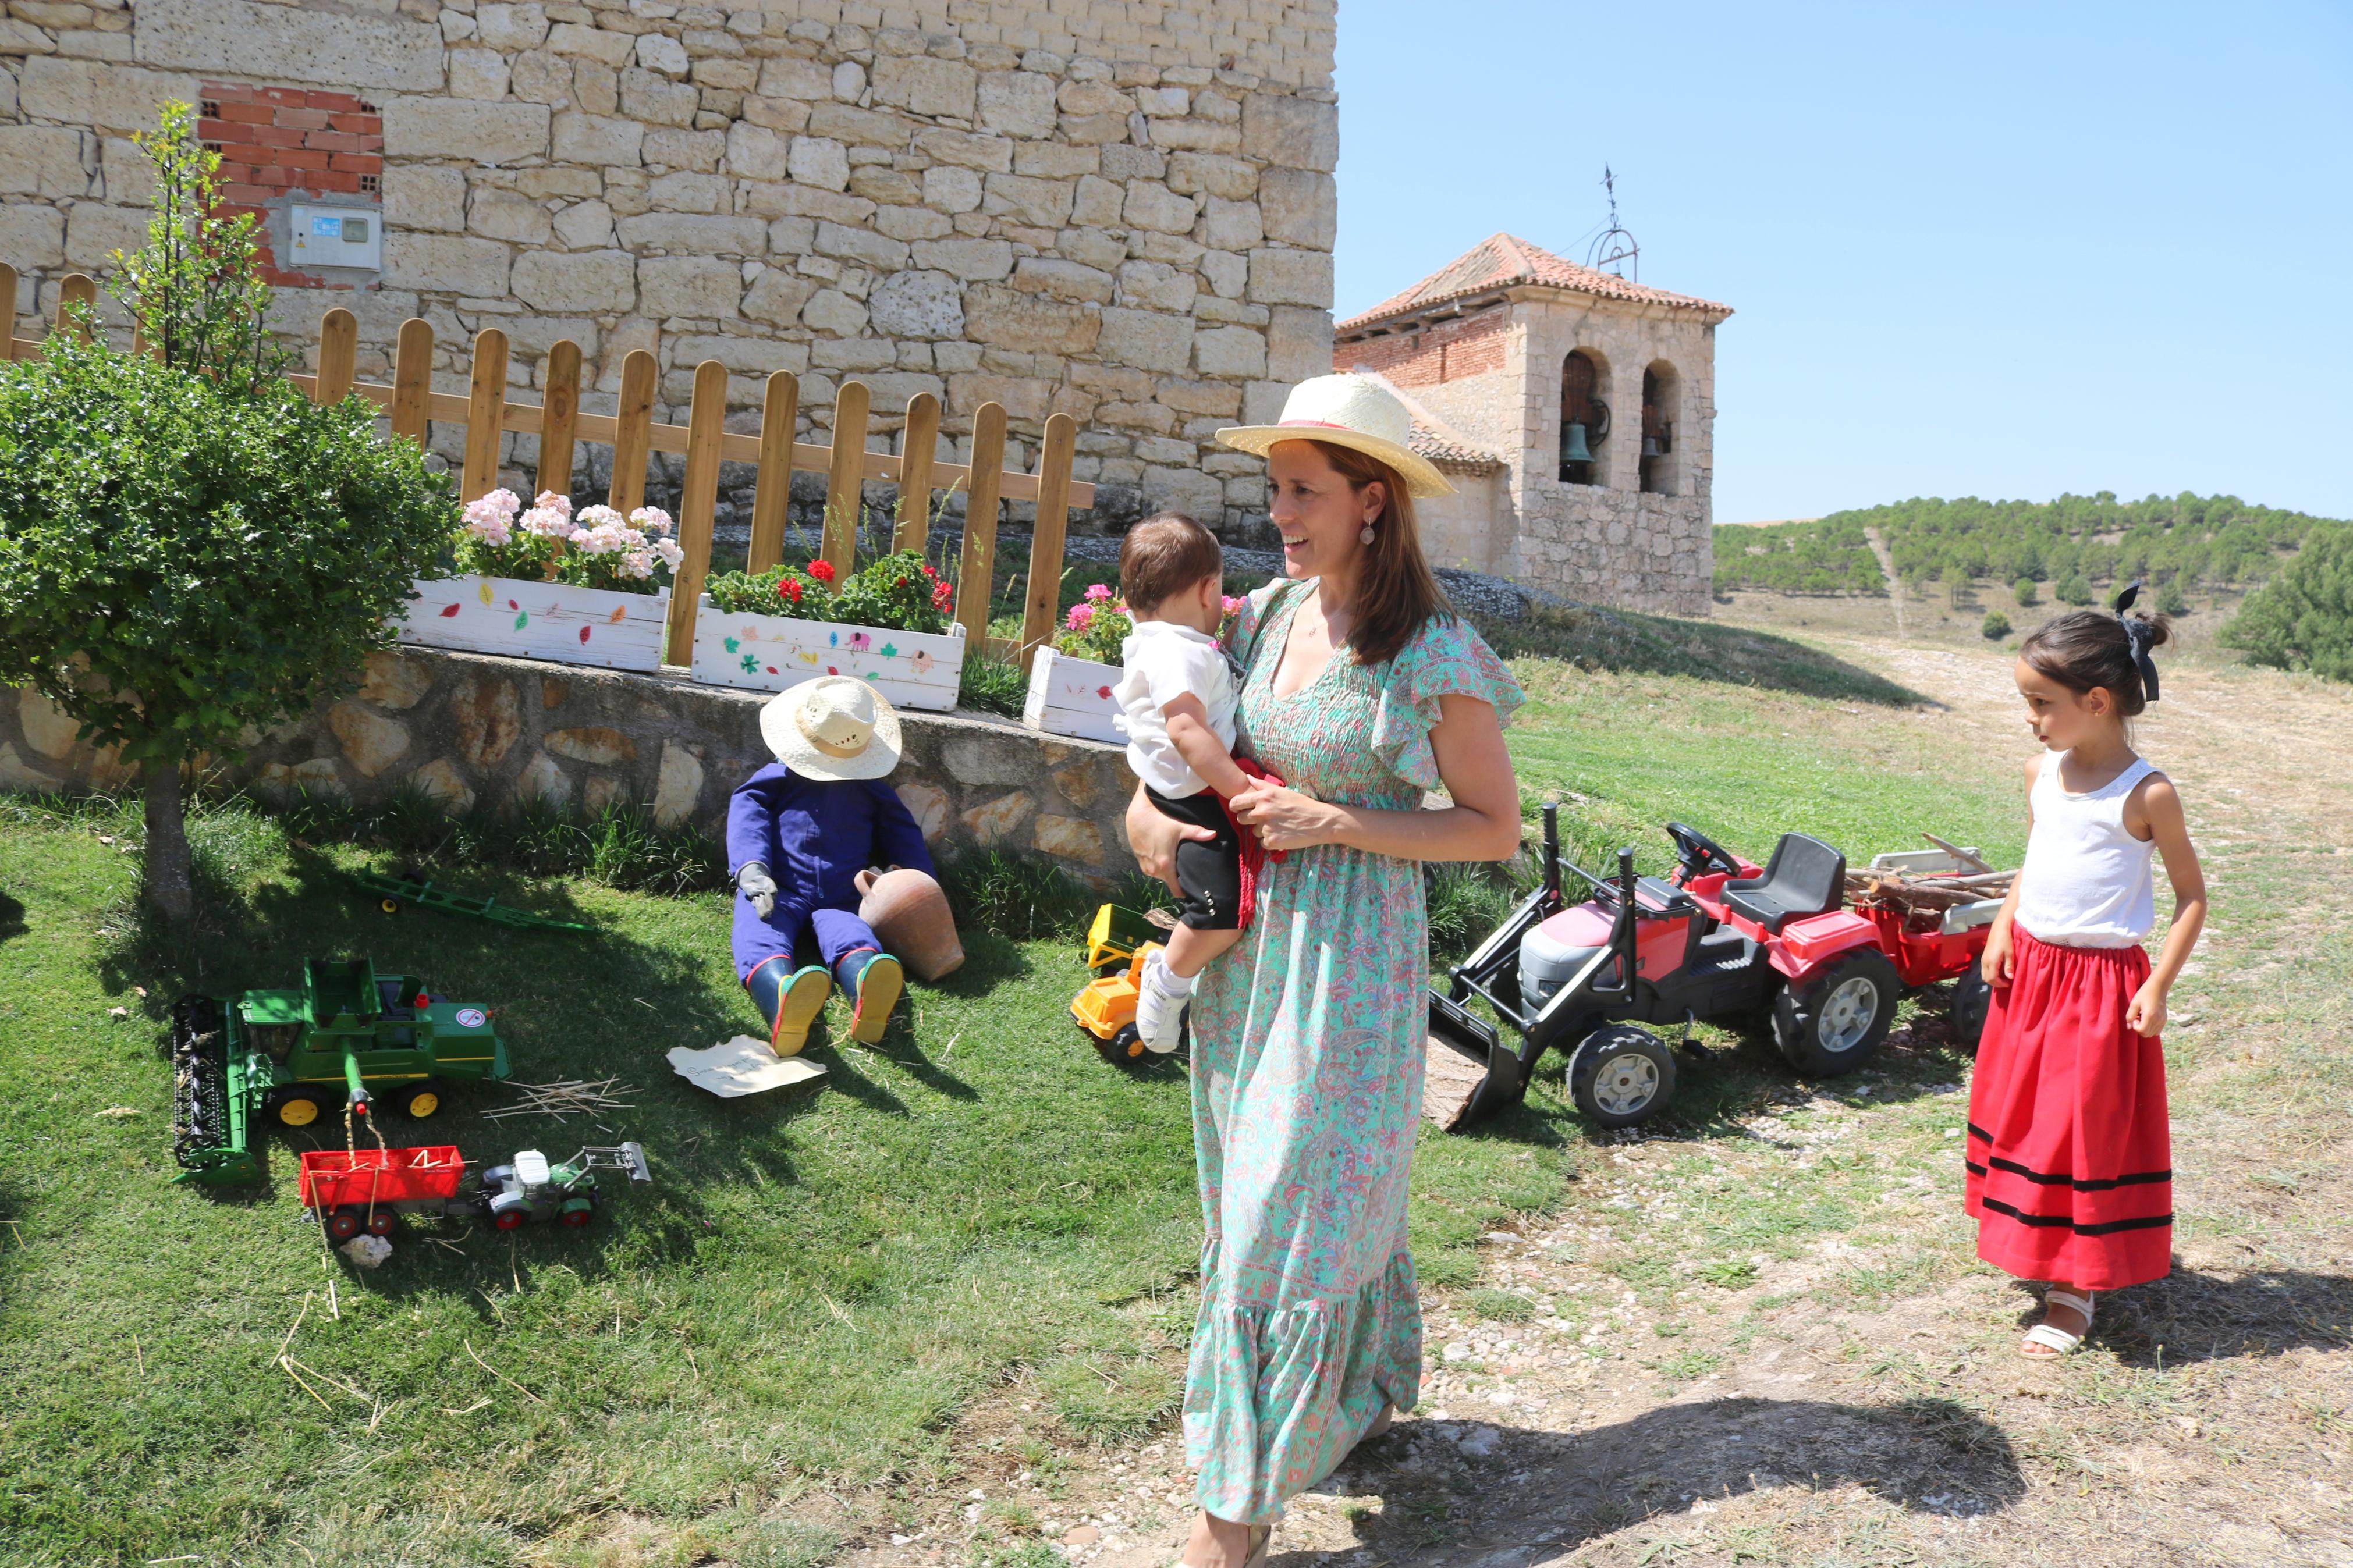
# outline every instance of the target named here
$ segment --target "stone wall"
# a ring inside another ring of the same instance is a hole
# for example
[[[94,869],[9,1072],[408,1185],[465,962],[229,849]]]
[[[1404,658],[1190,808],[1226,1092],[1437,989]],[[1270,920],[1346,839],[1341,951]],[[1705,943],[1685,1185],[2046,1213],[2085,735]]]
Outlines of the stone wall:
[[[297,788],[341,793],[367,805],[400,785],[417,787],[458,814],[537,797],[591,812],[622,796],[649,804],[657,821],[723,826],[730,790],[771,758],[758,733],[765,695],[692,684],[689,681],[406,647],[371,657],[359,689],[268,734],[222,778],[268,794]],[[1045,853],[1089,880],[1104,881],[1130,865],[1121,817],[1135,783],[1120,747],[1041,736],[1005,721],[902,711],[903,761],[892,779],[933,845],[1001,845]],[[0,690],[0,788],[124,788],[132,777],[110,753],[92,750],[47,700],[27,690]]]
[[[485,325],[511,334],[512,380],[528,386],[558,338],[582,345],[590,412],[612,412],[622,357],[649,348],[662,365],[658,416],[682,423],[694,365],[716,358],[731,370],[732,428],[754,429],[759,383],[778,368],[799,374],[804,438],[822,441],[840,380],[871,385],[881,431],[916,392],[940,395],[960,461],[980,403],[1005,404],[1025,463],[1049,413],[1070,412],[1082,428],[1076,477],[1098,485],[1098,513],[1115,521],[1148,506],[1180,505],[1231,531],[1264,510],[1263,465],[1208,441],[1219,424],[1273,417],[1290,384],[1328,365],[1337,126],[1332,77],[1335,0],[925,0],[885,6],[848,0],[11,0],[0,20],[0,256],[24,271],[19,308],[53,311],[58,278],[142,239],[149,169],[129,140],[168,98],[211,105],[206,133],[236,152],[235,194],[269,214],[274,238],[295,198],[375,213],[384,235],[381,269],[325,268],[278,297],[280,324],[306,338],[334,304],[358,316],[363,379],[383,379],[398,323],[421,314],[440,342],[436,386],[462,393],[466,344]],[[353,95],[349,126],[307,123],[318,91]],[[535,437],[510,436],[506,459],[520,488],[535,461]]]

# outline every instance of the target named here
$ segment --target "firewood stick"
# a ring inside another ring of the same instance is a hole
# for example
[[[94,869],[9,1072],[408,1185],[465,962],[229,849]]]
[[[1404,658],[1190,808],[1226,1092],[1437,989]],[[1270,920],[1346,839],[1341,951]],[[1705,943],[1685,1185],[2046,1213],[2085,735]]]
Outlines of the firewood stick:
[[[1936,847],[1968,868],[1980,872],[1992,872],[1994,868],[1978,857],[1933,834],[1923,832],[1922,837]]]

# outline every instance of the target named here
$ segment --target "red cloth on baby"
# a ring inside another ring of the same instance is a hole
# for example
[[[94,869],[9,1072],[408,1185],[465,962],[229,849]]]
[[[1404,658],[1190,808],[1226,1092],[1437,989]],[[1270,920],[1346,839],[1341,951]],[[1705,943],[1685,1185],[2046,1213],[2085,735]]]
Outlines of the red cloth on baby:
[[[1240,898],[1237,917],[1237,931],[1248,931],[1254,917],[1256,906],[1256,884],[1266,864],[1283,860],[1286,852],[1266,850],[1253,829],[1234,816],[1230,801],[1221,798],[1220,803],[1240,840]],[[1282,787],[1286,782],[1247,757],[1234,757],[1235,765],[1250,779]]]

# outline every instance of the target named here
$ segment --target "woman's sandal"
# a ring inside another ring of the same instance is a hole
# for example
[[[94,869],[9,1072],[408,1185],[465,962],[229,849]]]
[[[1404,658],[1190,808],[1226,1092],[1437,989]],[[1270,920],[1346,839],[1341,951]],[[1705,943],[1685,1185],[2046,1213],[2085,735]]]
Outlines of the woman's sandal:
[[[2094,1301],[2090,1295],[2079,1295],[2053,1288],[2046,1291],[2044,1300],[2046,1314],[2053,1305],[2073,1310],[2083,1313],[2084,1323],[2083,1333],[2073,1333],[2056,1327],[2046,1321],[2026,1331],[2025,1347],[2045,1347],[2042,1350],[2022,1347],[2021,1354],[2031,1360],[2052,1360],[2063,1357],[2078,1350],[2088,1334],[2094,1314]]]
[[[1270,1552],[1273,1527],[1270,1524],[1251,1527],[1250,1537],[1250,1550],[1241,1568],[1261,1568]]]

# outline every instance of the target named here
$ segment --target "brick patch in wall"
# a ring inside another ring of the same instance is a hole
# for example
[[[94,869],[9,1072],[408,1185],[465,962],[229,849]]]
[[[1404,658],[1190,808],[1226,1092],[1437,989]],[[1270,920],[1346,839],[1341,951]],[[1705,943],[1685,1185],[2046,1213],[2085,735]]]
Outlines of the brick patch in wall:
[[[271,285],[345,289],[353,285],[279,267],[267,223],[270,208],[298,197],[325,197],[381,211],[383,123],[378,107],[351,93],[208,80],[203,83],[198,127],[200,140],[223,157],[218,174],[226,213],[250,212],[264,226],[258,237],[263,275]]]
[[[1377,372],[1400,386],[1432,385],[1504,369],[1507,313],[1501,306],[1472,315],[1440,321],[1407,333],[1347,341],[1336,343],[1332,360],[1335,372],[1364,367]]]

